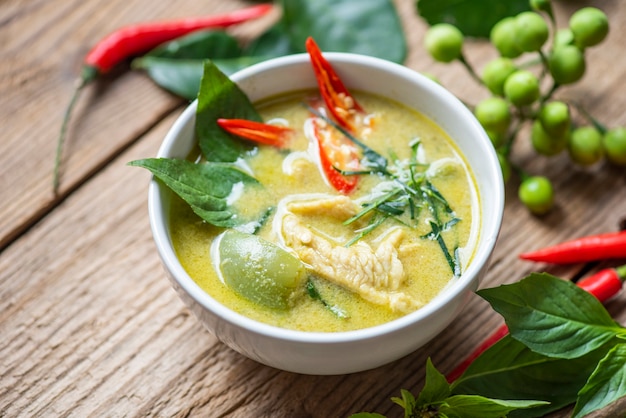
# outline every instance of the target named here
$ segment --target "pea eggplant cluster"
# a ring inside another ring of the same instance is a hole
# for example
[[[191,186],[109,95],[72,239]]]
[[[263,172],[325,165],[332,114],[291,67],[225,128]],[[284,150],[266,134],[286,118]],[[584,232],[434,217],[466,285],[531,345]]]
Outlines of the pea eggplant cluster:
[[[586,51],[604,41],[609,32],[608,18],[602,10],[594,7],[583,7],[571,15],[567,27],[558,29],[550,0],[530,0],[531,10],[501,19],[492,27],[489,39],[500,56],[486,63],[480,74],[471,67],[463,53],[464,34],[452,24],[442,23],[431,26],[424,39],[426,49],[435,60],[446,63],[456,61],[462,63],[474,79],[489,91],[490,96],[473,106],[475,116],[485,129],[498,153],[505,181],[510,177],[512,170],[520,174],[519,199],[534,214],[541,215],[550,211],[554,203],[554,191],[551,180],[544,176],[526,173],[521,167],[513,167],[510,158],[512,146],[524,124],[531,124],[530,142],[537,154],[550,157],[566,152],[573,163],[580,166],[591,166],[606,160],[618,166],[626,166],[626,127],[607,128],[579,104],[559,99],[555,94],[561,87],[579,82],[586,72]]]

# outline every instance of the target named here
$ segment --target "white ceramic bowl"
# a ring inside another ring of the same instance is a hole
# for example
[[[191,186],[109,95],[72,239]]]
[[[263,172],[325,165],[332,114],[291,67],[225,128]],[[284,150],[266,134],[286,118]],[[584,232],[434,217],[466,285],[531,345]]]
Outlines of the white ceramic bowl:
[[[168,221],[171,193],[154,179],[149,188],[149,210],[152,232],[162,261],[174,288],[190,309],[211,333],[233,349],[258,362],[283,370],[306,374],[342,374],[367,370],[401,358],[425,344],[448,326],[459,313],[485,272],[500,229],[504,203],[504,187],[497,157],[486,134],[469,110],[447,90],[420,74],[403,66],[371,57],[340,53],[325,53],[327,58],[348,87],[387,97],[416,109],[432,119],[455,141],[473,170],[479,191],[481,221],[479,242],[475,256],[465,272],[425,307],[394,321],[371,328],[347,332],[331,333],[302,332],[279,328],[252,320],[225,307],[202,290],[185,271],[177,258],[171,242]],[[316,88],[316,83],[308,55],[302,54],[273,59],[242,70],[231,77],[248,95],[253,102],[275,95],[305,88]],[[190,151],[194,142],[194,126],[196,106],[195,101],[184,112],[169,131],[158,153],[159,157],[185,157]]]

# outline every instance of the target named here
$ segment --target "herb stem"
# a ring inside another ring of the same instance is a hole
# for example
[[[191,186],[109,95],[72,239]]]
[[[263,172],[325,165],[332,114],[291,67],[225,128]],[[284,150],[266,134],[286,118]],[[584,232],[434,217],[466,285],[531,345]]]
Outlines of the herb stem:
[[[324,299],[315,285],[311,277],[310,276],[306,283],[306,289],[308,294],[312,299],[320,301],[322,305],[339,318],[344,319],[349,318],[349,315],[342,309],[335,305],[331,304]]]
[[[467,60],[463,54],[461,54],[458,59],[460,62],[466,69],[472,78],[480,85],[484,85],[484,84],[482,80],[471,65]]]
[[[377,209],[381,206],[400,193],[400,190],[396,189],[382,196],[377,200],[371,203],[363,205],[366,208],[342,223],[345,225],[348,225],[352,223],[366,215],[372,211]]]

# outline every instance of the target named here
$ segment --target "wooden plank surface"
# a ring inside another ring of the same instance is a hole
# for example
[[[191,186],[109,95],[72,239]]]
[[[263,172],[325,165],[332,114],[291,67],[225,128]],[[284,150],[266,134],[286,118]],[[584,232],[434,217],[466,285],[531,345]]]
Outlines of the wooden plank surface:
[[[52,164],[58,128],[84,54],[96,40],[117,27],[130,22],[233,10],[249,4],[243,1],[135,1],[83,2],[72,0],[6,0],[0,3],[0,120],[4,129],[0,150],[0,416],[145,416],[332,417],[368,410],[401,417],[399,408],[388,400],[405,388],[416,392],[422,386],[425,360],[429,356],[441,371],[448,371],[501,321],[478,297],[473,297],[456,322],[426,346],[403,359],[371,371],[344,376],[302,376],[265,367],[234,353],[204,330],[172,291],[159,263],[147,221],[147,172],[124,165],[130,160],[154,155],[166,131],[183,109],[183,102],[161,91],[142,75],[120,69],[84,91],[71,124],[64,160],[60,197],[51,193]],[[515,258],[519,252],[581,235],[615,229],[626,216],[626,170],[605,165],[584,170],[572,166],[565,155],[552,159],[538,157],[522,142],[515,150],[515,160],[531,171],[552,177],[558,194],[557,209],[541,219],[528,214],[515,197],[517,178],[508,185],[505,218],[500,239],[483,286],[515,281],[532,271],[545,270],[566,278],[607,265],[558,267],[523,263]],[[562,94],[582,102],[609,125],[626,125],[626,87],[623,83],[626,10],[618,0],[556,2],[560,20],[585,3],[606,9],[613,29],[606,43],[591,50],[587,77],[573,88],[565,89]],[[474,103],[483,96],[459,65],[434,64],[421,47],[425,24],[414,13],[414,1],[397,0],[411,48],[407,66],[436,74],[457,96]],[[469,41],[468,56],[478,69],[494,53],[485,44]],[[626,324],[626,298],[623,294],[606,304],[616,320]],[[234,30],[243,39],[260,32],[270,19]],[[614,410],[599,416],[621,416]],[[566,410],[552,416],[568,417]]]

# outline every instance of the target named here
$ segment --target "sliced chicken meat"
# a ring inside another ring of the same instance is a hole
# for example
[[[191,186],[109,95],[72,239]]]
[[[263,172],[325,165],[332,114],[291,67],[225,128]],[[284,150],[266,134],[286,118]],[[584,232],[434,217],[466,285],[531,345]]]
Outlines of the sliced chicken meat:
[[[394,311],[409,312],[421,306],[421,302],[400,290],[406,278],[404,267],[398,255],[398,249],[405,233],[401,228],[396,228],[387,234],[374,248],[367,243],[360,241],[348,247],[335,243],[309,227],[302,217],[304,215],[322,213],[342,221],[357,213],[359,206],[346,196],[341,196],[334,198],[319,199],[289,203],[287,212],[282,219],[282,233],[285,245],[294,250],[303,262],[309,265],[315,274],[354,292],[370,302],[388,306]]]

